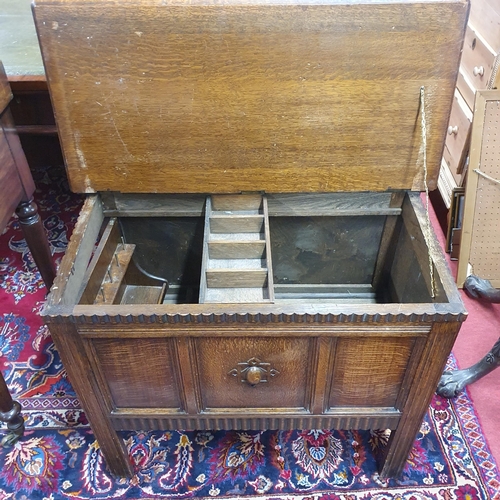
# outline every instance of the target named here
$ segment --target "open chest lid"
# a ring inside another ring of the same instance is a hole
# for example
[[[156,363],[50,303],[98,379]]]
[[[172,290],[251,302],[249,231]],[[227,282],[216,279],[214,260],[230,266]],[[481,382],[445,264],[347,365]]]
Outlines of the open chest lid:
[[[427,142],[428,188],[433,189],[436,185],[468,12],[467,1],[273,0],[35,0],[34,15],[71,186],[75,192],[117,191],[143,193],[197,193],[379,191],[391,189],[424,189],[424,179],[421,119],[421,86],[424,90]]]

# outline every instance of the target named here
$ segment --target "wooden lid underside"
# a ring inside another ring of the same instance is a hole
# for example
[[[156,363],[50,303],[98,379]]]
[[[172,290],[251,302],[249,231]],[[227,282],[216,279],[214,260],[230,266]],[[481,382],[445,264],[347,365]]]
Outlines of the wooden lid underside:
[[[428,185],[435,189],[469,6],[464,1],[380,3],[289,2],[285,5],[237,0],[230,2],[135,1],[37,0],[34,13],[72,190],[79,192],[99,191],[189,193],[232,193],[244,191],[285,192],[379,191],[390,189],[424,189],[420,116],[420,87],[426,90]]]

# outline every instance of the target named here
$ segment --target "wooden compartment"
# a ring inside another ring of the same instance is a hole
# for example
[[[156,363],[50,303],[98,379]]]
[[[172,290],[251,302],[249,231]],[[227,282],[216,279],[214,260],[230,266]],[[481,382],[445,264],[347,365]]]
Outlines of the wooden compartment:
[[[110,469],[116,475],[131,475],[131,466],[118,429],[238,429],[391,428],[391,439],[380,462],[381,477],[396,476],[401,472],[465,314],[460,297],[430,228],[419,192],[436,187],[468,12],[466,1],[292,1],[282,3],[240,0],[182,2],[147,0],[120,2],[85,0],[36,0],[34,14],[71,187],[88,195],[43,314]]]
[[[349,216],[335,206],[348,198],[338,193],[321,196],[321,202],[329,201],[331,207],[324,210],[313,195],[294,196],[292,201],[285,195],[272,195],[270,210],[266,198],[259,195],[250,197],[256,202],[250,207],[243,206],[250,198],[246,195],[224,195],[227,205],[217,206],[219,197],[190,197],[192,213],[172,218],[165,207],[161,216],[144,218],[140,209],[135,214],[133,204],[126,209],[127,217],[121,217],[116,210],[103,207],[104,213],[114,215],[105,219],[102,235],[83,279],[83,290],[79,304],[158,304],[217,303],[221,304],[258,303],[296,304],[302,301],[325,304],[354,303],[378,304],[442,302],[447,300],[441,282],[429,268],[427,245],[413,207],[421,203],[417,195],[381,194],[373,215],[366,215],[367,208],[362,195],[350,203]],[[283,210],[293,203],[294,215],[283,215]],[[157,196],[158,204],[162,206],[165,196]]]

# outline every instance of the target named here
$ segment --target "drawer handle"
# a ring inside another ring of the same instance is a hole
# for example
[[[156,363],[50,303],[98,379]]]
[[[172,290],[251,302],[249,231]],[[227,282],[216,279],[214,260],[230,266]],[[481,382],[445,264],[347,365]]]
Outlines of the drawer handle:
[[[242,383],[246,383],[251,386],[254,387],[259,384],[268,382],[268,377],[273,377],[279,374],[279,371],[273,368],[270,368],[270,363],[261,361],[259,358],[253,357],[247,361],[238,363],[238,368],[234,368],[228,373],[235,377],[239,377]]]
[[[447,130],[449,135],[457,135],[458,133],[458,126],[452,126],[450,125]]]
[[[474,66],[473,72],[474,76],[481,76],[481,78],[484,74],[484,67],[482,66],[476,66],[475,68]]]

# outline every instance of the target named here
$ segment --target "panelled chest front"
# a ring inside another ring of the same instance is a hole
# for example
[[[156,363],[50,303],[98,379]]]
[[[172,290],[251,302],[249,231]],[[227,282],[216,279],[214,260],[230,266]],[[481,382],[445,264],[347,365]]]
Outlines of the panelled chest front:
[[[302,2],[134,0],[129,2],[37,0],[34,13],[71,186],[75,191],[89,193],[43,313],[112,473],[128,475],[132,469],[117,429],[164,429],[389,428],[393,433],[380,467],[383,476],[399,475],[466,312],[432,233],[419,191],[435,187],[468,10],[465,2]]]

